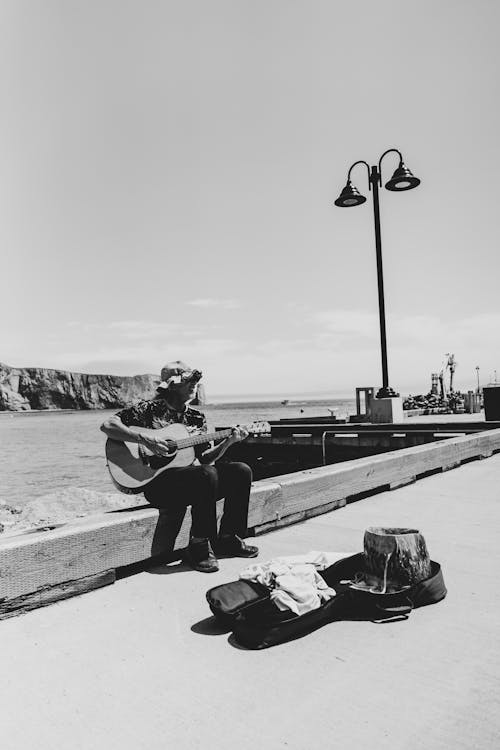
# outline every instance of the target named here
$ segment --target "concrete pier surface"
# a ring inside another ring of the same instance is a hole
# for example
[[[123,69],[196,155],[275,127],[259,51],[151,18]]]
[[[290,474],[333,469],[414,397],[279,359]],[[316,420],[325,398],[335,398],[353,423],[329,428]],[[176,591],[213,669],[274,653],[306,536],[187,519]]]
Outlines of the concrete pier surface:
[[[499,598],[500,458],[499,454],[391,491],[372,496],[325,515],[258,537],[262,562],[277,556],[320,550],[353,553],[362,550],[364,529],[371,525],[411,526],[423,532],[432,558],[441,563],[449,595],[440,603],[415,610],[407,621],[379,625],[368,622],[334,622],[298,640],[261,651],[243,650],[232,643],[230,633],[215,626],[204,597],[207,588],[235,579],[246,561],[222,560],[220,572],[206,576],[177,563],[132,575],[111,586],[0,622],[2,745],[6,750],[161,750],[169,748],[215,750],[357,748],[445,750],[500,747],[500,602]]]

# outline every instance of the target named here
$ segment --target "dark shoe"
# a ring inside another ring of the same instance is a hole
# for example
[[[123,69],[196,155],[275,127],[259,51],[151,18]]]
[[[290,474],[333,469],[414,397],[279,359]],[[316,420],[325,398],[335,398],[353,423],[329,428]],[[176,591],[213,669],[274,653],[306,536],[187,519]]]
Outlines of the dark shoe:
[[[201,572],[215,572],[219,570],[218,562],[215,556],[209,540],[207,538],[199,541],[191,541],[186,551],[185,560],[194,569]]]
[[[217,554],[222,557],[233,557],[252,558],[257,556],[259,552],[258,547],[247,545],[241,538],[236,535],[231,535],[229,536],[223,536],[219,537],[215,547]]]

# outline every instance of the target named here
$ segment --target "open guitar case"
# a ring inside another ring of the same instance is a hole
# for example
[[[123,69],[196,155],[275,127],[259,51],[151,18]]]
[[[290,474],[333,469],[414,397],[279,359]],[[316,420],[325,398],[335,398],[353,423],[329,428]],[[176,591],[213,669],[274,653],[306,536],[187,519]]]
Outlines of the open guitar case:
[[[236,642],[249,649],[261,649],[276,645],[305,635],[328,623],[341,620],[365,620],[379,623],[407,619],[413,609],[438,602],[444,598],[447,592],[444,582],[441,567],[437,562],[431,561],[431,575],[426,579],[395,593],[379,593],[357,588],[353,583],[357,575],[364,572],[364,554],[360,553],[342,559],[319,573],[328,585],[335,590],[336,595],[316,609],[299,616],[289,610],[282,611],[271,601],[269,589],[263,585],[244,580],[233,581],[210,589],[206,595],[210,609],[216,618],[231,628]]]

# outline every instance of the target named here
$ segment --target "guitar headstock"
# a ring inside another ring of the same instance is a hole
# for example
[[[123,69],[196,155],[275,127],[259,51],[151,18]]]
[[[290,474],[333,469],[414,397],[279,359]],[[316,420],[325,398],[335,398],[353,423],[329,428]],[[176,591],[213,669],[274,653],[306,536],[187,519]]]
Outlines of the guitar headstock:
[[[271,430],[269,423],[264,421],[258,421],[251,424],[252,425],[247,425],[246,428],[250,436],[255,436],[265,434],[270,434]]]

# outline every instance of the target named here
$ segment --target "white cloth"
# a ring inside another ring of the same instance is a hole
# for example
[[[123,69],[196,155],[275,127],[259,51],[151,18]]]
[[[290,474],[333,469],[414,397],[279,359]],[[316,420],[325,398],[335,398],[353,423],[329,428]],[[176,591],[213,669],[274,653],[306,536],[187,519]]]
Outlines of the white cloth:
[[[288,609],[299,615],[320,607],[322,603],[329,600],[335,596],[335,590],[327,586],[324,579],[318,573],[338,560],[347,556],[351,553],[335,553],[312,551],[306,554],[284,557],[278,557],[262,564],[251,564],[240,573],[240,579],[248,580],[259,583],[270,589],[272,602],[282,611]]]

